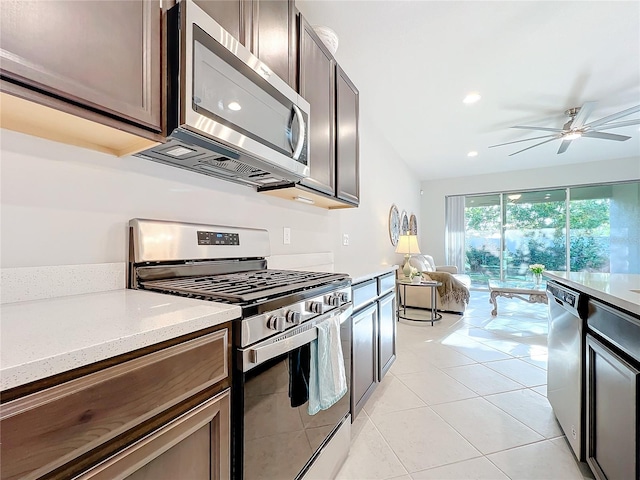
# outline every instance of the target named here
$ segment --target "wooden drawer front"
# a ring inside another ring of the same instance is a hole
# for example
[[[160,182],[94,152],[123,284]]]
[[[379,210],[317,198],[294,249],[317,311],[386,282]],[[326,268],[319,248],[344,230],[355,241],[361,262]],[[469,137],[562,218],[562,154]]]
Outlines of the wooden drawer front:
[[[228,377],[228,330],[224,329],[199,338],[155,352],[4,404],[0,416],[2,479],[36,478],[62,465],[204,389]]]
[[[115,478],[125,478],[129,480],[151,479],[156,480],[200,479],[223,480],[230,479],[230,389],[223,392],[199,405],[90,470],[78,476],[73,480],[111,480]]]
[[[368,281],[357,284],[352,287],[352,295],[353,307],[354,311],[374,301],[377,297],[377,287],[376,278]]]
[[[393,291],[395,287],[396,277],[395,272],[393,273],[387,274],[377,278],[378,282],[378,296],[382,296],[388,292]]]

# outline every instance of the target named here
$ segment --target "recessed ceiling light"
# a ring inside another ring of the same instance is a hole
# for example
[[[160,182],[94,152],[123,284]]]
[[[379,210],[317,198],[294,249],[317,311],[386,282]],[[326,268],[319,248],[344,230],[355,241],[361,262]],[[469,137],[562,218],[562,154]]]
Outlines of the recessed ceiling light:
[[[233,101],[228,104],[228,108],[233,111],[237,111],[241,110],[242,107],[241,106],[238,102]]]
[[[477,102],[481,99],[481,95],[477,92],[471,92],[463,99],[463,103],[468,104],[472,104]]]
[[[468,152],[467,156],[470,157],[474,157],[478,156],[478,152],[476,151],[472,151]]]

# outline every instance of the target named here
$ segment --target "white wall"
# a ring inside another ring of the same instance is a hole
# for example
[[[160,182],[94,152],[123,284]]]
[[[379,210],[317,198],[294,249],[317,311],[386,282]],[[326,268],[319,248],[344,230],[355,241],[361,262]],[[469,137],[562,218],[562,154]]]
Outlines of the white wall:
[[[523,171],[443,179],[422,182],[421,215],[419,225],[419,231],[422,241],[421,247],[434,257],[437,264],[443,264],[445,259],[445,197],[449,195],[462,195],[513,190],[519,190],[578,185],[640,179],[640,158],[629,158],[625,159],[586,163],[579,165],[560,165],[549,168],[532,169]]]
[[[401,160],[390,151],[369,128],[363,114],[361,137],[361,175],[362,207],[347,211],[333,211],[259,194],[249,188],[134,157],[119,158],[6,130],[0,130],[1,215],[0,219],[1,249],[0,264],[1,268],[119,262],[127,261],[127,224],[129,219],[136,217],[265,228],[270,232],[271,254],[287,254],[334,251],[336,269],[355,268],[363,264],[399,263],[402,257],[395,255],[388,239],[386,219],[391,202],[417,212],[419,208],[419,183]],[[282,245],[282,228],[291,227],[291,245]],[[350,233],[350,247],[341,247],[342,233]],[[407,190],[395,185],[412,185]]]
[[[401,264],[404,256],[395,253],[388,234],[389,211],[394,202],[401,213],[405,209],[408,215],[414,213],[419,219],[420,201],[420,183],[416,175],[406,167],[404,163],[383,139],[381,132],[376,130],[369,118],[368,112],[362,108],[361,112],[363,119],[361,126],[360,173],[361,183],[361,199],[359,208],[339,211],[339,215],[332,216],[333,224],[332,230],[338,232],[334,238],[336,242],[334,251],[336,268],[342,268],[346,271],[357,270],[363,266],[367,268],[383,265]],[[342,245],[342,233],[348,233],[350,237],[350,245],[346,247]],[[378,256],[372,257],[370,251],[378,252]]]

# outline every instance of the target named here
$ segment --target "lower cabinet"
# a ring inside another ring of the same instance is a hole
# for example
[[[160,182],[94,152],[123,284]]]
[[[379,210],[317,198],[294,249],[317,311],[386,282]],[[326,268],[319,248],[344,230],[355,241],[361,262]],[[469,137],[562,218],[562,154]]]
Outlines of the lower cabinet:
[[[144,438],[123,450],[103,463],[77,477],[82,480],[92,480],[122,478],[133,480],[173,480],[181,478],[190,479],[229,479],[230,412],[230,389],[222,393],[206,401]]]
[[[352,413],[352,420],[362,408],[374,390],[377,382],[377,326],[378,308],[376,302],[353,315],[352,348],[352,403],[351,407]]]
[[[377,301],[378,309],[378,359],[378,379],[382,379],[395,360],[396,356],[396,300],[395,293],[391,292]]]
[[[230,325],[224,325],[152,346],[51,378],[17,393],[10,390],[2,393],[0,413],[0,453],[2,460],[1,479],[36,478],[127,478],[229,478],[229,445]],[[175,474],[192,469],[193,475]]]
[[[352,391],[351,408],[353,421],[393,363],[396,357],[396,316],[395,273],[388,273],[354,284],[352,297],[354,310],[353,319],[352,362]]]
[[[640,387],[640,371],[594,337],[588,334],[586,342],[587,346],[587,374],[586,393],[587,419],[586,452],[587,462],[598,480],[640,479],[639,454],[638,404]]]

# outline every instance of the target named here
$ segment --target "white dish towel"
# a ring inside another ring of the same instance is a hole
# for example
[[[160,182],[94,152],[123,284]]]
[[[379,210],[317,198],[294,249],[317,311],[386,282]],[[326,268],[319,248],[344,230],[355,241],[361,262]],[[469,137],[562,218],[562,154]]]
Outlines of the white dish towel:
[[[340,336],[340,316],[336,315],[317,325],[318,338],[311,343],[310,360],[309,392],[308,413],[314,416],[318,411],[328,409],[347,393],[347,387],[343,355]]]

